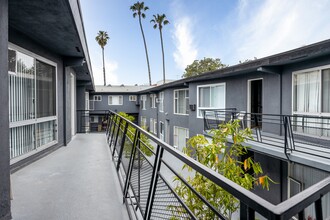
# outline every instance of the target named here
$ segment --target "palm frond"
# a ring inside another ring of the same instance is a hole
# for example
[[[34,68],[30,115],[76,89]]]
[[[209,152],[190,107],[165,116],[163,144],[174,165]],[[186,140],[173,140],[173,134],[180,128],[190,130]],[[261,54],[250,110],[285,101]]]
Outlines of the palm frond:
[[[133,14],[133,18],[135,18],[137,14],[136,12],[134,13]]]
[[[97,42],[101,47],[101,48],[105,48],[104,47],[107,43],[108,39],[110,39],[110,38],[107,33],[106,31],[99,31],[95,39]]]
[[[147,16],[143,13],[141,13],[141,17],[144,18]]]
[[[157,24],[154,24],[153,27],[155,29],[157,29]]]

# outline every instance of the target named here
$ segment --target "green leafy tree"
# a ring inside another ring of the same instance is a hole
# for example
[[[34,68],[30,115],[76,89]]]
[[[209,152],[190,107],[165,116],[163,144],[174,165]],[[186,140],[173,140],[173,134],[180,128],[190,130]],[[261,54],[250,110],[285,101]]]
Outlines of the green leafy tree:
[[[149,85],[152,85],[151,76],[150,66],[149,61],[148,53],[146,41],[142,24],[142,21],[140,21],[146,17],[146,16],[144,12],[148,10],[149,8],[146,6],[144,6],[144,2],[139,2],[139,1],[137,2],[131,6],[130,5],[130,9],[133,13],[133,15],[134,19],[137,15],[138,16],[140,28],[143,39],[145,50],[146,57],[148,69],[149,83]]]
[[[240,160],[241,157],[247,154],[247,147],[242,145],[246,138],[251,136],[251,131],[249,128],[245,129],[240,129],[239,120],[220,125],[218,129],[212,130],[213,137],[211,142],[206,139],[203,135],[198,135],[188,140],[188,146],[183,151],[188,155],[195,158],[196,160],[250,191],[256,185],[260,185],[264,188],[269,189],[269,181],[273,181],[268,176],[264,175],[260,164],[249,157],[243,161]],[[204,176],[197,172],[192,172],[192,169],[185,164],[182,169],[186,169],[192,174],[187,178],[187,182],[201,194],[202,194],[211,205],[223,213],[226,218],[231,219],[232,214],[239,209],[239,201],[232,195],[208,179]],[[175,178],[176,185],[175,190],[180,197],[183,198],[190,210],[196,215],[198,219],[216,219],[215,213],[208,209],[196,195],[177,178]],[[180,207],[169,207],[173,212],[180,211]],[[233,143],[227,142],[229,137]]]
[[[204,73],[217,70],[228,66],[224,64],[223,64],[219,58],[214,58],[216,59],[210,58],[205,58],[205,57],[201,60],[194,60],[192,64],[188,65],[187,66],[183,75],[182,74],[182,78],[186,78],[203,74]]]
[[[99,31],[95,39],[100,46],[102,50],[103,66],[104,85],[105,87],[106,85],[106,79],[105,70],[104,53],[104,48],[106,45],[108,40],[110,39],[106,31]]]
[[[164,50],[163,41],[162,32],[163,26],[164,26],[170,23],[169,22],[167,19],[165,14],[159,15],[160,14],[154,15],[153,14],[154,20],[153,18],[150,22],[154,23],[153,28],[156,29],[158,28],[160,33],[161,45],[162,53],[163,71],[163,82],[165,85],[165,63]]]
[[[247,59],[244,61],[239,60],[239,64],[241,64],[251,62],[258,59],[257,58],[257,57],[252,58],[254,59]]]
[[[145,155],[150,157],[152,155],[152,150],[154,150],[154,148],[151,144],[149,139],[145,135],[141,134],[140,139],[144,144],[140,144],[140,148],[141,150]],[[128,128],[127,135],[132,142],[133,142],[136,129],[133,127],[129,125]],[[132,145],[126,142],[124,146],[124,153],[127,158],[131,152],[132,149]],[[135,119],[134,116],[132,116],[124,112],[119,112],[118,114],[123,117],[129,121],[134,122]],[[125,126],[125,124],[121,124],[121,130],[124,130]],[[120,119],[119,120],[118,118],[117,123],[119,123]],[[143,156],[141,159],[143,160]]]

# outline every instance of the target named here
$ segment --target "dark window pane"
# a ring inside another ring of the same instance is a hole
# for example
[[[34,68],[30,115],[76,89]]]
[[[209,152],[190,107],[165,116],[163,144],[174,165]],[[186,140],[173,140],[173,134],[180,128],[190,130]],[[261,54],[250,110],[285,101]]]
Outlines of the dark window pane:
[[[322,112],[324,112],[329,113],[330,111],[330,69],[326,69],[322,71]]]
[[[16,72],[16,51],[12,50],[9,49],[8,52],[8,71],[12,72]]]
[[[57,115],[56,114],[56,76],[55,67],[37,60],[36,63],[36,78],[37,100],[36,105],[37,103],[37,118],[53,116]]]

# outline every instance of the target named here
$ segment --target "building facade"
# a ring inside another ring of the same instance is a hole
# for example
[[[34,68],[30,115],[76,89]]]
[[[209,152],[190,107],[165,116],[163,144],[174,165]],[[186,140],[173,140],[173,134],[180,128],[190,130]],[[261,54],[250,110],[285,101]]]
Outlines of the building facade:
[[[2,143],[0,149],[0,219],[10,219],[10,173],[26,165],[68,143],[76,133],[76,120],[77,100],[84,99],[85,93],[93,89],[93,78],[80,8],[79,1],[75,0],[47,1],[5,1],[0,2],[0,33],[0,47],[1,101],[1,135]]]
[[[89,93],[89,109],[88,113],[89,117],[89,121],[87,130],[92,131],[100,131],[104,130],[105,126],[105,122],[107,111],[110,109],[116,112],[124,112],[133,116],[137,122],[140,106],[144,104],[144,102],[141,102],[140,99],[139,92],[146,89],[151,86],[140,86],[136,85],[132,86],[122,85],[118,86],[114,85],[109,85],[107,86],[95,86],[95,90]]]
[[[251,147],[251,153],[256,161],[260,162],[266,174],[270,176],[278,184],[272,184],[270,192],[255,187],[256,193],[273,203],[277,204],[325,178],[330,175],[330,154],[329,150],[330,112],[329,104],[330,100],[329,90],[330,86],[330,39],[318,43],[253,61],[229,67],[194,77],[179,80],[140,91],[139,96],[140,107],[138,113],[139,124],[150,132],[179,150],[185,147],[188,139],[197,134],[205,134],[203,111],[215,111],[221,109],[234,109],[244,115],[246,122],[244,127],[252,127],[252,122],[246,119],[256,114],[261,122],[258,127],[262,135],[269,134],[275,136],[283,137],[285,132],[281,117],[290,116],[293,134],[298,147],[286,155],[283,151],[284,141],[280,143],[280,148],[253,142],[248,143]],[[300,149],[302,145],[297,140],[308,140],[310,144],[304,145],[305,150]],[[267,122],[266,117],[277,119],[276,123]],[[313,209],[308,209],[306,215],[313,216]],[[120,110],[116,107],[109,106],[110,110]],[[326,200],[330,202],[329,194],[324,199]]]

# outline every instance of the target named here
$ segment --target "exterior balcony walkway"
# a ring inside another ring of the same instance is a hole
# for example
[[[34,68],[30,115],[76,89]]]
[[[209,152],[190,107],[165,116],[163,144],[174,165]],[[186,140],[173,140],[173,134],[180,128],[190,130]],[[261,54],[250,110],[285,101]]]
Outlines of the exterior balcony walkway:
[[[114,219],[118,220],[125,219],[129,219],[126,207],[122,202],[123,201],[117,175],[111,157],[104,133],[98,133],[96,134],[77,134],[71,142],[66,146],[12,174],[11,179],[13,192],[12,209],[12,215],[14,220],[56,220],[63,219],[67,220]]]

